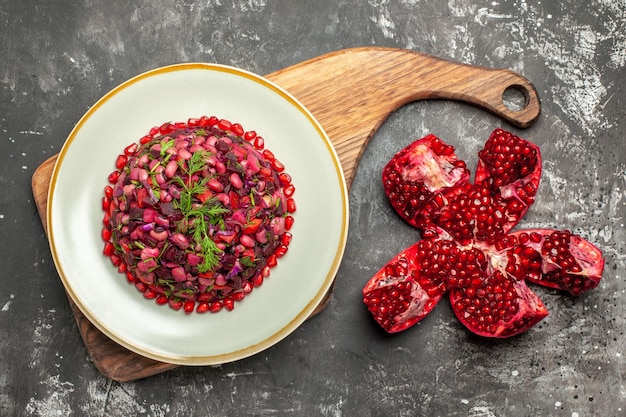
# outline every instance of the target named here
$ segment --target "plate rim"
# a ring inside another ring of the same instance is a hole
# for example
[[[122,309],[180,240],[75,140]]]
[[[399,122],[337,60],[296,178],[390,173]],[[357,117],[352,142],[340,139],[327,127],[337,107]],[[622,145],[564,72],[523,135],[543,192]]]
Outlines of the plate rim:
[[[54,264],[66,292],[79,310],[87,319],[94,326],[108,338],[125,348],[139,355],[162,362],[177,365],[201,366],[206,365],[218,365],[246,358],[270,348],[288,336],[304,323],[323,300],[332,287],[341,263],[347,242],[349,218],[349,200],[347,184],[340,159],[334,146],[323,127],[311,112],[293,95],[275,83],[262,76],[240,68],[224,64],[201,62],[190,62],[173,64],[159,67],[143,72],[130,78],[111,89],[100,98],[84,113],[70,132],[63,145],[54,164],[47,195],[46,218],[46,227],[48,231],[48,240]],[[341,192],[342,218],[337,249],[331,264],[317,291],[300,311],[279,329],[256,343],[229,352],[205,356],[166,355],[144,348],[137,347],[100,322],[74,292],[62,267],[55,243],[52,209],[59,172],[69,149],[83,126],[104,105],[119,93],[144,79],[173,72],[188,70],[203,70],[225,72],[236,76],[240,76],[264,86],[287,101],[298,111],[303,114],[322,140],[332,161]]]

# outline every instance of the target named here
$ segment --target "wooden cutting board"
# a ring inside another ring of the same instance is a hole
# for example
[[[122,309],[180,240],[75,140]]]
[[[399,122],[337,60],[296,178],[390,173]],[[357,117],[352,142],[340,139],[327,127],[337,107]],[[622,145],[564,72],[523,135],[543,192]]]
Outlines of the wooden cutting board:
[[[348,188],[350,188],[358,162],[367,144],[381,123],[395,110],[407,103],[424,99],[443,99],[459,101],[475,105],[498,116],[515,127],[527,128],[540,116],[540,102],[535,88],[529,81],[512,71],[464,65],[406,50],[372,47],[363,47],[336,51],[272,73],[266,77],[292,94],[309,109],[326,131],[338,154],[345,176]],[[73,301],[69,300],[81,335],[94,364],[104,375],[120,382],[141,379],[179,366],[160,362],[139,355],[117,344],[101,332],[82,314]],[[32,176],[32,186],[35,202],[45,229],[48,191],[57,156],[53,156],[38,167]],[[525,107],[511,111],[502,100],[506,89],[515,89],[525,97]],[[325,308],[332,294],[332,288],[311,316],[318,314]]]

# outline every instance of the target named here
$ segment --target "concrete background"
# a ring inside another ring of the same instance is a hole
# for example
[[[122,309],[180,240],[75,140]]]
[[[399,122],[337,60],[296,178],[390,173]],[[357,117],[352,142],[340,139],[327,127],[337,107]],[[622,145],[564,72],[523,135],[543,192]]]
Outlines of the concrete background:
[[[626,180],[626,2],[622,0],[559,1],[393,0],[281,0],[126,1],[64,0],[0,0],[0,258],[0,416],[329,416],[568,416],[626,416],[625,254]],[[530,79],[538,89],[544,112],[534,126],[521,132],[475,107],[444,101],[417,102],[397,110],[381,127],[364,153],[350,195],[351,223],[346,251],[337,277],[334,296],[327,309],[277,345],[253,357],[217,367],[183,367],[140,381],[118,383],[105,378],[93,366],[75,325],[62,284],[58,278],[32,196],[30,181],[36,166],[59,151],[71,129],[85,111],[112,87],[143,71],[178,62],[202,61],[229,64],[263,75],[335,49],[370,45],[406,48],[474,65],[511,69]],[[454,317],[449,305],[443,301],[423,323],[399,335],[387,336],[377,327],[361,303],[360,288],[387,260],[416,239],[416,233],[396,216],[386,201],[379,179],[381,168],[392,155],[413,140],[432,132],[455,146],[471,168],[476,165],[477,153],[492,130],[500,125],[541,146],[544,169],[538,199],[519,226],[569,229],[594,242],[605,252],[607,262],[603,281],[596,290],[577,298],[533,286],[551,313],[540,325],[518,337],[499,342],[471,336]]]

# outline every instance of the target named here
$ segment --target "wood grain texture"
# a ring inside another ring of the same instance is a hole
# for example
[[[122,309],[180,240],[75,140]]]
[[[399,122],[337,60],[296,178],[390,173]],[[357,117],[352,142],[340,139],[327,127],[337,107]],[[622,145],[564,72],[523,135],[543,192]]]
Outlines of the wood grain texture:
[[[358,162],[367,144],[379,126],[394,110],[410,102],[426,99],[443,99],[459,101],[477,106],[498,116],[512,125],[522,128],[530,126],[540,116],[540,102],[535,88],[529,81],[512,71],[469,66],[410,51],[390,48],[363,47],[336,51],[269,74],[265,77],[282,87],[303,103],[322,125],[333,144],[340,160],[348,188],[350,188]],[[98,370],[108,377],[121,382],[135,380],[163,372],[178,366],[143,357],[117,344],[95,327],[69,299],[80,333],[89,354]],[[33,196],[45,229],[49,185],[57,157],[56,155],[41,163],[32,176]],[[526,106],[518,111],[508,110],[503,101],[504,90],[514,87],[526,97]],[[315,316],[326,307],[332,295],[332,288],[311,316]]]

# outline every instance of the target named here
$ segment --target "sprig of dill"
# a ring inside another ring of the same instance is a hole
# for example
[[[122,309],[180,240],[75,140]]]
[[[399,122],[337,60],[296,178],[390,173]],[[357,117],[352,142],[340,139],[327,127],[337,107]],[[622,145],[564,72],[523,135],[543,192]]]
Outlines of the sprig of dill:
[[[221,205],[217,199],[213,198],[208,200],[202,205],[194,205],[194,195],[201,194],[207,190],[206,184],[210,178],[206,177],[193,183],[187,184],[179,176],[174,179],[182,187],[180,199],[176,201],[176,206],[184,216],[184,229],[191,225],[193,240],[200,245],[204,261],[198,265],[198,272],[203,273],[209,272],[219,264],[219,255],[221,251],[209,235],[209,223],[223,228],[224,222],[222,215],[229,210]],[[194,174],[204,169],[208,152],[200,151],[193,153],[191,158],[180,167],[189,178]]]

